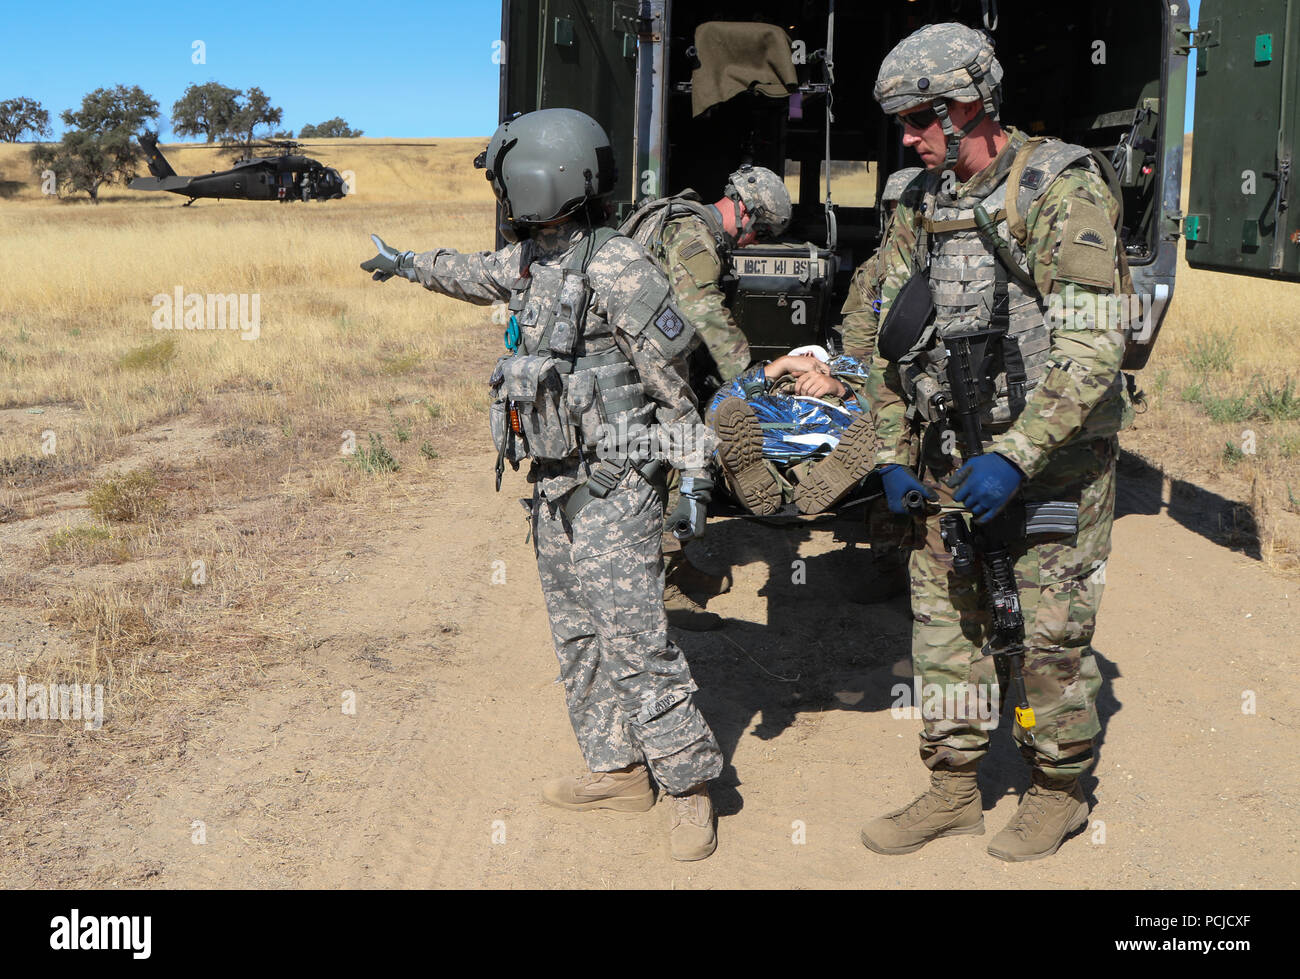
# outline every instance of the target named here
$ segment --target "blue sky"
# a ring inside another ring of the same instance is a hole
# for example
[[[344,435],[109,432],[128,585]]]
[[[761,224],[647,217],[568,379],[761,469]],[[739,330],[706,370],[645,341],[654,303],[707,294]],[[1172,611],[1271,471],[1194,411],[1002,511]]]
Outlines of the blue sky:
[[[425,137],[488,136],[497,124],[498,66],[493,63],[493,43],[500,35],[500,4],[491,0],[390,0],[368,3],[316,0],[300,3],[250,3],[243,0],[205,0],[196,5],[184,0],[132,0],[115,4],[86,0],[49,0],[7,17],[0,43],[0,99],[23,95],[37,99],[49,110],[56,133],[62,132],[59,112],[79,105],[83,95],[100,86],[139,85],[160,103],[164,139],[170,138],[167,114],[189,84],[216,81],[239,89],[259,85],[284,112],[282,127],[294,129],[338,115],[374,137]],[[206,64],[193,64],[193,41],[204,41]],[[311,10],[310,18],[299,20],[293,10]],[[1191,0],[1194,24],[1201,0]],[[1190,89],[1187,128],[1192,128]]]
[[[383,0],[376,2],[321,0],[293,3],[238,0],[127,0],[117,3],[53,0],[11,11],[0,34],[0,100],[24,94],[44,104],[58,133],[63,129],[58,113],[80,105],[83,95],[101,86],[138,85],[159,102],[166,140],[171,106],[190,84],[217,81],[236,88],[261,87],[284,112],[282,127],[294,129],[338,115],[371,137],[489,136],[498,121],[499,67],[493,63],[493,43],[500,35],[500,5],[491,1]],[[206,64],[192,64],[194,40],[206,42]],[[293,11],[310,10],[311,17],[300,19]]]

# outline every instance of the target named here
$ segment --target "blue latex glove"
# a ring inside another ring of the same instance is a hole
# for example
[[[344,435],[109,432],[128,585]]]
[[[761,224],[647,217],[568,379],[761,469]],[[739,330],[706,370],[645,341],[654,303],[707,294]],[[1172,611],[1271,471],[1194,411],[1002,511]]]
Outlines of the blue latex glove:
[[[955,490],[954,499],[968,508],[976,518],[978,523],[987,523],[1003,509],[1019,489],[1024,477],[1018,468],[999,454],[990,453],[978,456],[966,462],[951,478],[949,485]]]
[[[890,464],[880,469],[888,507],[892,513],[902,516],[911,514],[903,500],[904,495],[911,490],[918,490],[930,501],[936,501],[938,497],[934,490],[921,483],[908,468],[895,464]]]

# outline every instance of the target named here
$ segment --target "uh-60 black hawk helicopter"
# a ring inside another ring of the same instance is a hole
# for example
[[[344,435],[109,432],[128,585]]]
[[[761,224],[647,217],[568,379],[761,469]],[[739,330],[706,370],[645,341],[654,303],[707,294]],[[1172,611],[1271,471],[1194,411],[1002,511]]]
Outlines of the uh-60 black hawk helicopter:
[[[345,182],[337,170],[294,152],[301,144],[291,140],[268,141],[267,145],[280,149],[279,156],[242,159],[227,170],[192,176],[177,175],[158,147],[156,134],[146,132],[138,137],[152,176],[135,178],[129,182],[128,188],[141,191],[164,191],[188,197],[185,207],[200,198],[252,200],[277,200],[281,202],[336,199],[345,196]]]

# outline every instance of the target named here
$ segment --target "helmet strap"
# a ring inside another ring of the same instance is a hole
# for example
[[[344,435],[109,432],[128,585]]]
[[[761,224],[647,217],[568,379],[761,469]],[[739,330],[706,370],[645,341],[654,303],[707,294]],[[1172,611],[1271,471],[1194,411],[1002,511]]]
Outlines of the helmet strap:
[[[996,120],[999,116],[998,93],[989,86],[986,75],[977,63],[973,62],[967,66],[967,70],[982,101],[983,107],[981,115],[976,117],[977,121],[987,116]]]
[[[940,99],[935,102],[933,108],[935,113],[939,119],[946,138],[946,154],[943,166],[945,170],[955,169],[959,157],[961,140],[965,134],[955,128],[950,118],[946,101]]]
[[[940,120],[947,142],[944,169],[953,169],[957,164],[960,152],[961,140],[972,133],[982,122],[985,118],[996,118],[996,115],[990,114],[985,103],[964,127],[956,127],[950,117],[946,100],[937,100],[933,106],[934,112]]]
[[[733,185],[729,183],[724,191],[725,197],[731,201],[733,209],[734,238],[737,242],[751,230],[756,220],[746,209],[742,216],[742,203],[738,192]]]

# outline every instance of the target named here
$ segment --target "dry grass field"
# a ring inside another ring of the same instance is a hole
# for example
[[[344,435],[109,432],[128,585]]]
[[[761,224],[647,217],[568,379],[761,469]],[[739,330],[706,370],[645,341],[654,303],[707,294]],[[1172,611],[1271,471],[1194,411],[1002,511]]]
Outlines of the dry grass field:
[[[491,246],[494,210],[488,185],[470,165],[483,140],[410,141],[366,140],[307,142],[305,152],[355,176],[356,196],[326,203],[183,202],[183,197],[105,188],[100,204],[42,197],[22,146],[0,146],[0,558],[0,601],[7,642],[0,642],[0,675],[106,684],[113,727],[95,742],[0,724],[9,746],[0,770],[0,801],[53,806],[85,788],[75,760],[105,741],[131,757],[166,758],[182,755],[195,718],[277,658],[310,655],[301,633],[277,623],[269,610],[316,587],[304,568],[336,546],[351,556],[375,516],[398,508],[416,483],[440,480],[446,455],[486,440],[483,381],[500,333],[485,311],[436,296],[421,296],[406,282],[373,283],[356,265],[372,255],[371,231],[402,248]],[[1240,520],[1221,529],[1227,542],[1257,546],[1259,558],[1283,574],[1300,568],[1300,338],[1294,329],[1297,286],[1195,272],[1183,266],[1158,349],[1140,380],[1151,405],[1124,445],[1172,478],[1202,486],[1241,505]],[[155,330],[153,296],[182,292],[258,295],[260,335],[250,342],[231,331]],[[163,148],[179,174],[227,167],[229,158],[204,147]],[[874,195],[875,173],[845,173],[836,195]]]
[[[1223,527],[1225,540],[1257,549],[1267,565],[1292,574],[1300,570],[1300,372],[1300,336],[1296,329],[1300,285],[1189,269],[1180,244],[1180,266],[1172,305],[1151,360],[1138,379],[1151,404],[1134,429],[1123,437],[1124,445],[1175,479],[1204,487],[1244,505],[1237,525]],[[1190,173],[1192,141],[1188,136],[1184,164],[1184,202]]]
[[[162,674],[185,681],[258,669],[259,652],[284,639],[257,624],[263,610],[295,580],[294,553],[330,546],[357,514],[372,514],[403,495],[403,481],[436,478],[439,457],[463,434],[480,440],[483,362],[490,363],[486,311],[439,297],[418,297],[407,282],[374,283],[356,265],[373,254],[371,231],[402,247],[491,247],[494,210],[489,186],[471,164],[483,141],[455,140],[397,148],[360,139],[345,146],[307,144],[325,162],[355,173],[356,196],[325,203],[200,202],[185,208],[181,197],[106,187],[99,203],[42,197],[21,145],[0,147],[0,397],[0,590],[7,618],[0,668],[5,675],[105,684],[114,716],[134,719],[158,694]],[[155,330],[153,297],[179,288],[187,293],[258,295],[261,318],[256,341],[231,331]],[[163,147],[179,174],[230,165],[213,149]],[[26,638],[48,635],[46,623],[70,627],[77,641],[59,651]],[[191,683],[192,708],[221,696],[220,683]],[[19,725],[9,748],[36,737]]]

